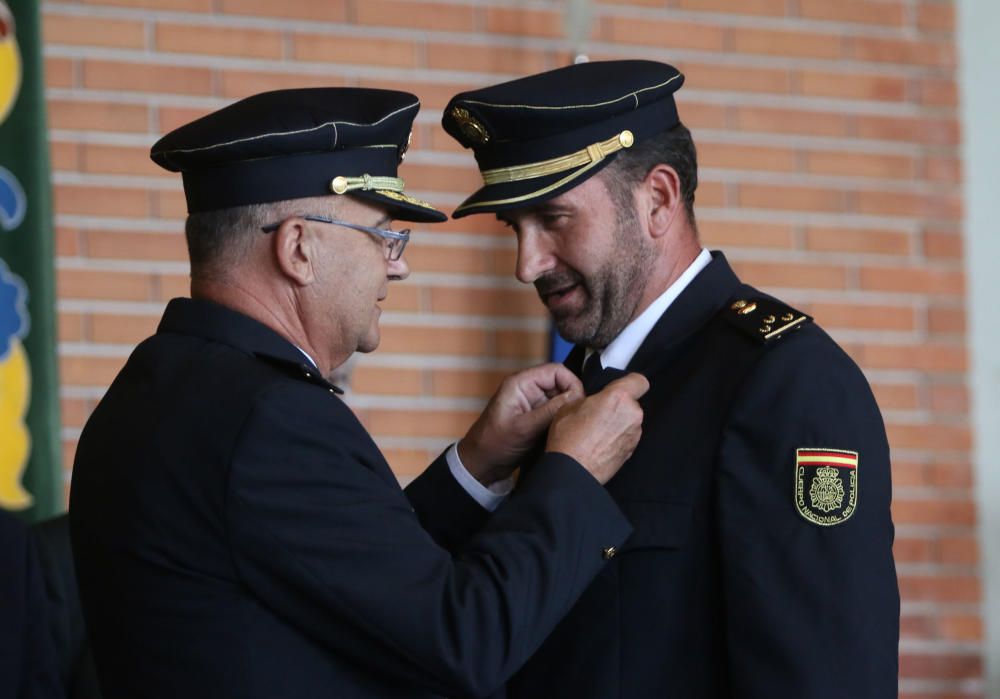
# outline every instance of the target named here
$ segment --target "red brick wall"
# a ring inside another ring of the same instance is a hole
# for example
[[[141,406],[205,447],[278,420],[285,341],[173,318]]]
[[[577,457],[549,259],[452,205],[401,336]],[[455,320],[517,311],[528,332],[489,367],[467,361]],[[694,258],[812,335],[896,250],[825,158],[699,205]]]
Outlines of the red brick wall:
[[[903,597],[902,694],[907,697],[981,697],[982,629],[970,453],[953,4],[948,0],[610,0],[593,4],[591,58],[650,57],[676,64],[688,77],[679,99],[681,116],[694,130],[703,165],[697,212],[706,245],[724,247],[745,279],[813,313],[856,358],[876,388],[893,443],[898,566]],[[187,293],[187,269],[181,232],[184,208],[179,179],[152,166],[146,153],[159,134],[229,101],[265,89],[309,85],[356,85],[410,89],[425,103],[403,173],[417,194],[449,209],[479,182],[471,160],[437,126],[446,99],[460,90],[568,63],[572,48],[563,38],[562,2],[367,0],[80,0],[43,3],[48,99],[57,210],[59,315],[66,466],[69,470],[79,429],[134,343],[152,331],[166,299]],[[412,475],[467,425],[503,372],[544,358],[546,321],[533,293],[513,281],[513,239],[485,216],[419,229],[408,254],[414,274],[391,290],[380,352],[356,360],[351,399],[402,478]]]

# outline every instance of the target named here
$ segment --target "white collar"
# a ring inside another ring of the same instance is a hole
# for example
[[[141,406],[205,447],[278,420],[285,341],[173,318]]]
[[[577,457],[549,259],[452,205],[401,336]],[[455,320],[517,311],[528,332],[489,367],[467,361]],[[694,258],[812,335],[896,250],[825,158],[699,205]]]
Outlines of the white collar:
[[[600,354],[602,366],[606,368],[625,369],[655,324],[693,279],[713,260],[708,250],[702,249],[700,253],[682,274],[656,299],[637,317],[626,326],[619,334]],[[586,360],[594,350],[588,348],[585,355]]]
[[[297,345],[294,345],[298,351],[305,356],[313,367],[318,369],[318,366],[311,356],[303,349]]]

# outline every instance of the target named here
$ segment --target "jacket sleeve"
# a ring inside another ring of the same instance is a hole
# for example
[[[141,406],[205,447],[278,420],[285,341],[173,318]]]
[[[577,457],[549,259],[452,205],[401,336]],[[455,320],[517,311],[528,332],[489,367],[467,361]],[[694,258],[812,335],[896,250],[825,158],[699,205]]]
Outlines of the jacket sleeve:
[[[481,506],[461,486],[451,472],[443,453],[419,476],[406,487],[405,492],[422,526],[440,546],[455,553],[487,522],[490,513]]]
[[[897,696],[899,597],[892,551],[893,535],[889,451],[882,419],[867,382],[852,361],[820,330],[812,326],[768,349],[745,382],[727,420],[720,449],[720,469],[716,492],[727,637],[727,651],[733,695],[749,699],[772,697],[778,687],[782,695],[813,699],[844,697],[889,699]],[[822,453],[840,455],[839,464],[824,471],[815,461]]]
[[[622,543],[631,528],[604,488],[573,460],[562,454],[547,454],[526,477],[518,496],[511,499],[455,557],[434,543],[364,430],[340,400],[318,390],[283,384],[261,397],[248,419],[231,465],[227,520],[237,572],[263,604],[330,651],[403,681],[447,695],[485,695],[503,683],[533,652],[602,566],[602,548]]]

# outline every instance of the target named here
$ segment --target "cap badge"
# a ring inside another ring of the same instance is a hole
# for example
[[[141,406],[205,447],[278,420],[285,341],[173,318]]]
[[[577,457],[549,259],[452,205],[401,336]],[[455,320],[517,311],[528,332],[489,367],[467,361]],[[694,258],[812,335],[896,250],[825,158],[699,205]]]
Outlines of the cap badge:
[[[857,452],[836,449],[818,448],[800,448],[796,450],[795,505],[799,514],[809,521],[820,526],[830,526],[842,523],[851,517],[857,507],[859,456]]]
[[[449,113],[452,118],[457,124],[463,135],[470,141],[479,145],[487,143],[490,139],[485,127],[465,109],[461,107],[453,107]]]

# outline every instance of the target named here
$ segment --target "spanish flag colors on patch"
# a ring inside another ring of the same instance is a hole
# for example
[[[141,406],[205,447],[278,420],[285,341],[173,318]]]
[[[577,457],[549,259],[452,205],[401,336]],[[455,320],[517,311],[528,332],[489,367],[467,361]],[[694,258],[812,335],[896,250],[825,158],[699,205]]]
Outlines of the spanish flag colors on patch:
[[[857,508],[859,457],[858,452],[829,448],[797,448],[796,453],[795,480],[795,503],[797,511],[808,521],[821,526],[837,525],[849,519]]]

